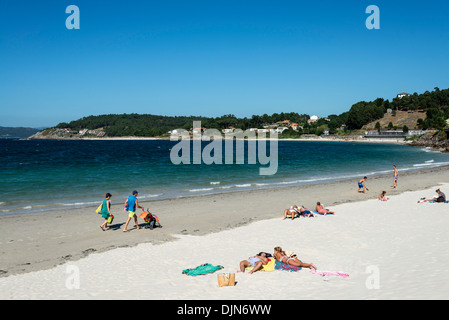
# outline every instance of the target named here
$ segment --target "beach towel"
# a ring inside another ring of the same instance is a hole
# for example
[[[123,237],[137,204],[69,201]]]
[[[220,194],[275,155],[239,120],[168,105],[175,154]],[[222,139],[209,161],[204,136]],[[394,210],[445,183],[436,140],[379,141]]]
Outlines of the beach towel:
[[[269,262],[265,265],[264,265],[257,271],[273,271],[275,267],[275,259],[273,258],[268,258]],[[245,270],[251,271],[254,268],[252,267],[247,267]]]
[[[275,270],[282,270],[287,271],[294,272],[298,271],[302,269],[301,267],[294,266],[283,263],[276,260],[275,263]]]
[[[214,266],[208,263],[207,263],[197,267],[183,270],[182,273],[183,274],[189,275],[192,276],[204,275],[206,274],[213,273],[218,270],[223,269],[223,267],[219,265],[218,266]]]
[[[312,269],[309,271],[314,274],[317,274],[323,276],[332,276],[330,275],[345,277],[349,277],[349,274],[345,273],[346,272],[336,271],[324,271]]]

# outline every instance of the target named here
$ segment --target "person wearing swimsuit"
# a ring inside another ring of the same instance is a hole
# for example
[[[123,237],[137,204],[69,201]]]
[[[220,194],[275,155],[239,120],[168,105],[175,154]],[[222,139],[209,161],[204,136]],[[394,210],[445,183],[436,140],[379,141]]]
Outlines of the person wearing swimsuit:
[[[312,264],[314,263],[304,263],[300,260],[294,256],[295,257],[288,257],[281,247],[275,247],[274,249],[274,253],[273,255],[278,262],[280,262],[294,266],[312,269],[316,269],[316,267]]]
[[[394,173],[393,183],[392,188],[398,188],[398,170],[395,165],[393,165]]]
[[[253,267],[253,269],[248,273],[251,274],[255,272],[268,263],[268,259],[266,253],[264,253],[264,252],[259,255],[252,257],[249,258],[240,262],[240,270],[237,272],[241,272],[244,273],[246,268],[249,267]]]

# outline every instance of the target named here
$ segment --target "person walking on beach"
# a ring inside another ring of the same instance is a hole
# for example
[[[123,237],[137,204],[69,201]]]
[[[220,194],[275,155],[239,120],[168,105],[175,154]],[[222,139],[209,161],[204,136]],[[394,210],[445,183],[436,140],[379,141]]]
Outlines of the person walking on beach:
[[[365,183],[367,179],[366,175],[364,178],[358,181],[358,190],[357,192],[361,193],[361,188],[363,193],[367,193],[365,192],[370,190],[365,186]]]
[[[393,184],[392,188],[397,188],[398,186],[398,170],[395,165],[393,165],[394,173]]]
[[[138,224],[136,213],[136,209],[138,208],[142,209],[143,212],[144,208],[140,206],[137,199],[138,191],[134,190],[131,196],[129,196],[127,201],[128,205],[128,211],[129,215],[124,228],[123,232],[130,232],[127,228],[129,223],[132,218],[134,218],[135,224],[137,229],[141,228]]]
[[[112,196],[109,192],[105,195],[105,199],[103,200],[101,212],[102,216],[105,220],[103,224],[99,227],[104,231],[109,229],[107,226],[109,216],[111,216],[111,204],[110,200]]]

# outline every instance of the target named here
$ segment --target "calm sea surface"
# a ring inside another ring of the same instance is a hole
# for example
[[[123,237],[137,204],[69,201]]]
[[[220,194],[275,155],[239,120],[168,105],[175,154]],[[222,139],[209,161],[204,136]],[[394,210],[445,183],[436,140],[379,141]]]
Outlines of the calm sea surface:
[[[259,169],[264,166],[257,164],[210,165],[203,164],[175,165],[170,161],[170,151],[177,142],[161,140],[106,140],[102,141],[0,140],[0,215],[5,215],[75,208],[99,204],[107,191],[113,195],[112,203],[120,206],[134,189],[139,190],[139,199],[145,200],[174,198],[205,194],[241,191],[265,188],[280,187],[347,179],[354,179],[386,173],[392,173],[392,164],[396,165],[400,171],[416,170],[449,164],[449,155],[423,148],[391,144],[365,143],[278,141],[278,169],[276,175],[266,176],[259,175]],[[223,146],[223,158],[226,152]]]

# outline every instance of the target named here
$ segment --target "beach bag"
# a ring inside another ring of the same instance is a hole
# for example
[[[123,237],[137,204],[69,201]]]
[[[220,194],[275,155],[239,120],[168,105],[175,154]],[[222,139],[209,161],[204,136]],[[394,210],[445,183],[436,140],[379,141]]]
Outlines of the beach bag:
[[[230,286],[235,286],[235,273],[223,273],[217,275],[218,283],[219,287]]]
[[[97,214],[101,214],[102,206],[102,204],[100,204],[100,205],[96,210],[96,212]]]
[[[107,223],[110,224],[113,222],[114,218],[114,216],[112,215],[110,215],[107,220]]]
[[[128,200],[126,200],[124,206],[124,211],[128,211],[129,207]]]

